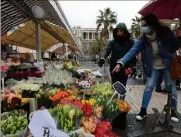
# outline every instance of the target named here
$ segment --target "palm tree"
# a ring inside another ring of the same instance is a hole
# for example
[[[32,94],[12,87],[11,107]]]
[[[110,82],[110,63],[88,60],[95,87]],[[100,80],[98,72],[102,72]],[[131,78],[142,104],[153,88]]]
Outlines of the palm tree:
[[[96,25],[97,23],[97,31],[99,30],[102,25],[104,27],[102,28],[100,37],[105,40],[107,40],[107,39],[109,35],[109,31],[113,31],[113,29],[114,29],[112,25],[116,24],[117,22],[117,16],[115,12],[111,11],[111,10],[110,8],[106,8],[105,10],[104,8],[104,11],[99,10],[100,14],[101,15],[97,16]]]
[[[133,23],[132,21],[131,29],[131,33],[135,39],[138,39],[140,37],[141,33],[140,22],[141,22],[140,17],[139,19],[136,15],[135,18],[132,19]]]
[[[103,49],[105,45],[103,40],[104,39],[100,38],[97,37],[93,42],[91,47],[91,51],[92,55],[96,58],[96,55],[99,55],[100,57],[100,54]]]

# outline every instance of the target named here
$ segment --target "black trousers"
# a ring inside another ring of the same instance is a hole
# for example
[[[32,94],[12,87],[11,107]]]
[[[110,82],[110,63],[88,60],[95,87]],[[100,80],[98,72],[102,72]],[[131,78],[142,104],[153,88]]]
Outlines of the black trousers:
[[[127,77],[123,72],[112,73],[112,70],[111,73],[110,71],[111,75],[112,84],[118,81],[124,85],[125,87],[128,79],[128,75]]]

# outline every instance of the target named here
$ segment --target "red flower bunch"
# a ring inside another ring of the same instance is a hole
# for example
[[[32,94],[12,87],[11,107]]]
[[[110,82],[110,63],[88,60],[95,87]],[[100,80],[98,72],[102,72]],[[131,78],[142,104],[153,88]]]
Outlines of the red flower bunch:
[[[82,107],[83,112],[86,117],[87,117],[94,113],[94,111],[91,105],[87,103],[85,103]]]
[[[109,122],[103,121],[101,122],[97,125],[96,130],[94,135],[96,136],[94,137],[120,137],[115,134],[111,132],[112,128],[111,123]]]
[[[127,75],[131,75],[133,72],[133,71],[129,66],[129,68],[125,70],[125,74]]]
[[[71,100],[67,99],[61,99],[59,103],[60,104],[64,105],[65,104],[71,104],[73,102]]]
[[[2,66],[1,64],[1,71],[3,72],[7,72],[9,68],[7,64],[3,64]]]
[[[80,108],[81,110],[83,106],[83,105],[81,101],[80,100],[76,100],[71,104],[74,106],[76,106]]]

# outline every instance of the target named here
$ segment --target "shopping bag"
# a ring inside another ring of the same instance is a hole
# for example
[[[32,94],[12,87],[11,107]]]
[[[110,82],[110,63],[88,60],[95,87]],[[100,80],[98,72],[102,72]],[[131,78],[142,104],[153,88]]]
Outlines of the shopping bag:
[[[181,56],[175,56],[177,57],[173,57],[171,64],[170,77],[175,80],[180,79],[181,79]]]
[[[30,131],[33,136],[34,137],[68,137],[70,136],[66,133],[62,131],[57,129],[56,124],[53,118],[48,111],[48,110],[44,109],[46,110],[41,110],[34,112],[29,125],[28,126],[28,127]]]

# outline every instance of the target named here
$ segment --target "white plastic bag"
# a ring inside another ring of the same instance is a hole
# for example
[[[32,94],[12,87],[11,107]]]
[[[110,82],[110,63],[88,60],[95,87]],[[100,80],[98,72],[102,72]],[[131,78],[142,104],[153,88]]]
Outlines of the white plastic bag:
[[[93,75],[97,76],[106,77],[110,77],[109,67],[108,69],[108,67],[104,67],[103,65],[103,67],[96,71],[92,72],[93,74]]]
[[[41,110],[34,112],[29,125],[28,127],[30,130],[31,134],[35,137],[56,137],[54,136],[59,137],[69,137],[69,135],[64,132],[57,129],[56,124],[53,118],[48,111],[48,110],[44,109],[46,110]]]

